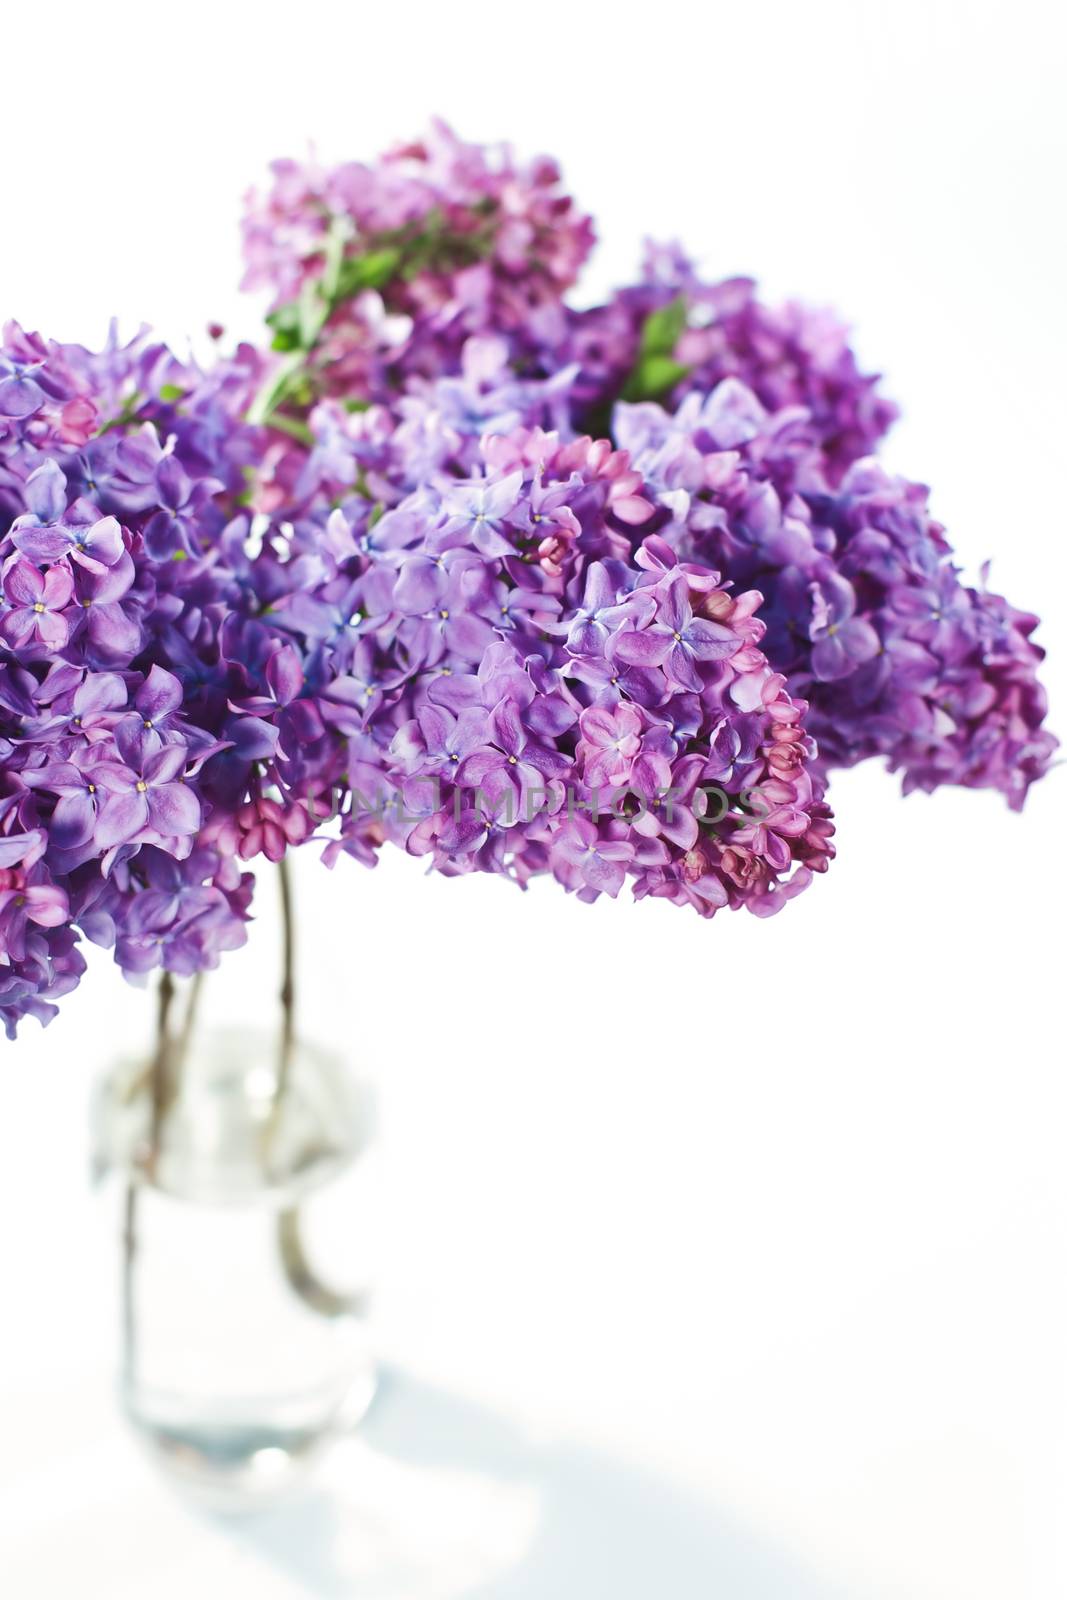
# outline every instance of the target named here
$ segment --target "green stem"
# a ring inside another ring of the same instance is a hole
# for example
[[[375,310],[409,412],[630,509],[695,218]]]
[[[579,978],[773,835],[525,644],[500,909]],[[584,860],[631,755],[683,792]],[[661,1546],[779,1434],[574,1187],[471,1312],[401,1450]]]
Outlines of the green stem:
[[[136,1381],[139,1343],[136,1307],[136,1271],[140,1245],[139,1212],[143,1182],[157,1182],[165,1119],[177,1093],[178,1081],[190,1044],[202,990],[201,974],[194,978],[177,1037],[171,1032],[176,987],[171,974],[164,972],[159,983],[156,1042],[146,1077],[150,1101],[150,1136],[138,1173],[129,1177],[125,1188],[122,1240],[122,1306],[124,1329],[124,1382],[128,1394]],[[335,1291],[316,1274],[304,1246],[301,1207],[293,1205],[278,1210],[276,1236],[279,1259],[286,1282],[299,1300],[317,1315],[331,1319],[365,1312],[364,1297]],[[268,1150],[280,1124],[290,1084],[295,1047],[295,923],[292,887],[288,861],[279,862],[279,886],[282,916],[282,980],[280,992],[281,1018],[274,1100],[267,1130]]]
[[[365,1308],[361,1297],[336,1292],[316,1274],[304,1247],[300,1206],[294,1205],[281,1209],[278,1214],[276,1235],[280,1261],[287,1283],[299,1300],[318,1315],[331,1318],[361,1314]],[[287,857],[279,862],[279,885],[282,919],[282,982],[280,991],[281,1017],[278,1064],[273,1105],[267,1131],[267,1151],[277,1136],[285,1112],[295,1051],[295,920],[291,878]]]
[[[270,373],[253,400],[247,414],[247,421],[254,425],[272,425],[273,414],[284,398],[292,379],[302,369],[305,358],[305,351],[297,350],[286,355]]]
[[[279,1108],[287,1089],[291,1072],[295,1041],[295,926],[291,878],[287,858],[283,856],[278,865],[278,878],[282,917],[282,982],[279,996],[282,1014],[275,1093],[275,1105]]]
[[[180,1075],[187,1057],[202,995],[204,974],[202,970],[195,973],[191,981],[184,1017],[178,1039],[175,1063],[176,1077]]]
[[[297,418],[288,415],[277,410],[272,410],[265,420],[266,425],[277,431],[282,432],[308,447],[312,446],[314,439],[309,427]]]
[[[367,1311],[363,1295],[339,1292],[331,1288],[314,1271],[304,1247],[301,1231],[301,1210],[295,1206],[279,1211],[277,1235],[279,1255],[287,1283],[299,1299],[318,1315],[333,1319],[348,1315],[359,1316]]]
[[[150,1072],[151,1114],[149,1147],[145,1157],[146,1169],[153,1179],[157,1176],[164,1122],[176,1090],[173,1072],[173,1053],[170,1029],[170,1019],[175,993],[174,979],[167,970],[161,975],[158,993],[157,1036]]]
[[[148,1148],[141,1153],[140,1170],[127,1175],[123,1209],[122,1306],[124,1333],[124,1382],[128,1391],[135,1380],[138,1354],[136,1303],[136,1266],[139,1247],[138,1217],[142,1184],[145,1178],[154,1181],[158,1173],[163,1125],[175,1090],[170,1019],[175,994],[173,976],[164,970],[159,983],[155,1045],[148,1071],[148,1085],[150,1096],[150,1127]],[[197,992],[194,988],[187,1013],[177,1065],[182,1061]]]

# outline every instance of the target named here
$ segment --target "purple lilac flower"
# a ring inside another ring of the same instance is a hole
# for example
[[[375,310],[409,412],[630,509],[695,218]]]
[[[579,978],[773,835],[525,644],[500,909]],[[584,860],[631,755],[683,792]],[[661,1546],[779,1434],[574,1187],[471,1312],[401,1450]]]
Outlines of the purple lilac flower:
[[[319,838],[328,863],[345,853],[370,866],[388,841],[451,875],[484,870],[523,885],[545,872],[584,901],[623,888],[711,914],[740,906],[766,917],[804,889],[834,855],[825,777],[833,767],[881,753],[911,787],[997,786],[1016,807],[1052,759],[1031,617],[985,588],[964,586],[920,487],[889,476],[868,456],[894,413],[861,371],[835,317],[761,302],[748,279],[705,285],[677,248],[653,251],[643,281],[586,312],[564,302],[592,239],[591,224],[561,191],[556,166],[466,145],[438,126],[374,166],[275,167],[273,188],[245,222],[249,281],[273,287],[272,352],[243,347],[204,371],[143,336],[93,352],[6,326],[0,349],[0,1013],[10,1034],[26,1014],[46,1022],[82,974],[81,938],[112,948],[125,973],[203,971],[243,940],[252,887],[243,863]]]
[[[192,517],[183,550],[209,545],[224,522],[215,503],[221,484],[245,482],[232,465],[253,453],[255,434],[242,423],[255,377],[205,379],[156,346],[110,344],[102,354],[48,342],[9,325],[2,359],[9,371],[33,372],[32,384],[19,381],[0,417],[0,713],[0,1010],[10,1032],[24,1013],[46,1020],[83,971],[78,934],[127,950],[123,928],[136,922],[151,860],[169,859],[178,877],[201,870],[196,836],[221,822],[218,811],[234,776],[231,699],[254,688],[246,661],[230,662],[220,649],[223,620],[257,605],[255,579],[211,558],[159,563],[145,545],[151,519]],[[232,856],[213,855],[214,882],[198,880],[217,912],[196,942],[201,966],[241,938],[247,895]],[[167,397],[180,389],[197,414],[195,435]],[[250,756],[236,783],[242,800],[257,768]],[[276,571],[268,560],[258,578],[267,596]],[[218,442],[218,459],[204,457],[208,437]]]
[[[1047,703],[1035,675],[1044,652],[1030,641],[1037,618],[1016,611],[998,596],[963,585],[940,526],[929,515],[925,489],[887,474],[871,459],[850,467],[836,489],[828,482],[813,428],[798,427],[797,412],[770,414],[732,379],[706,398],[691,395],[672,418],[655,405],[620,406],[615,427],[659,492],[678,494],[687,533],[678,546],[684,555],[721,566],[739,584],[755,587],[766,597],[767,655],[788,676],[792,692],[810,702],[809,726],[817,741],[823,771],[880,753],[904,773],[904,791],[948,783],[997,787],[1016,809],[1053,757],[1057,742],[1042,725]]]
[[[737,803],[743,789],[758,795],[768,780],[767,813],[791,801],[795,845],[782,879],[799,863],[825,866],[829,852],[822,800],[805,775],[801,709],[789,703],[756,643],[760,630],[752,605],[737,605],[707,567],[681,567],[663,538],[637,546],[617,508],[644,521],[661,514],[637,471],[605,441],[572,440],[521,429],[483,440],[455,488],[443,474],[400,499],[386,516],[403,519],[403,561],[390,540],[371,548],[358,538],[333,540],[341,566],[318,545],[323,590],[355,577],[361,647],[384,659],[399,649],[415,670],[364,715],[363,767],[377,770],[373,793],[404,798],[375,812],[373,828],[450,873],[489,869],[523,880],[547,869],[586,899],[595,894],[597,860],[612,862],[605,881],[615,893],[617,873],[633,877],[638,892],[675,896],[708,912],[756,897],[775,905],[779,875],[763,858],[759,838],[744,858],[755,863],[745,883],[716,874],[728,837],[748,824]],[[689,836],[682,844],[676,793],[692,799],[705,772],[729,787],[735,809],[707,824],[705,867],[694,876]],[[572,519],[576,532],[559,559],[545,563],[532,523],[547,505],[554,519]],[[313,591],[300,606],[279,613],[303,648],[322,649],[320,629],[311,625]],[[366,808],[342,815],[342,844],[363,858],[369,826]],[[443,543],[458,533],[454,518],[464,519],[463,549],[448,576],[432,577]],[[485,635],[450,634],[439,614],[460,604]],[[589,832],[576,821],[590,822],[602,843],[577,870],[571,845]],[[325,682],[346,651],[332,634],[318,665]],[[779,758],[778,731],[798,731],[792,762]],[[397,601],[422,606],[433,593],[436,609],[406,619]],[[480,515],[493,523],[489,548],[470,525]],[[695,897],[691,883],[710,874],[718,883]],[[736,761],[723,763],[728,728]],[[402,458],[386,477],[407,478]],[[612,689],[609,710],[599,684]]]
[[[578,424],[592,415],[606,416],[616,399],[656,398],[672,409],[689,393],[708,394],[726,378],[737,378],[772,412],[798,405],[806,409],[823,453],[826,475],[834,483],[850,463],[872,452],[898,412],[877,390],[878,379],[861,373],[843,326],[834,314],[791,302],[781,307],[769,306],[757,296],[755,283],[745,277],[705,284],[683,253],[651,246],[642,283],[623,290],[603,306],[571,314],[568,333],[552,359],[580,363]],[[665,344],[642,357],[642,346],[661,326]]]
[[[616,636],[610,647],[611,658],[636,666],[662,667],[668,680],[678,688],[699,691],[702,685],[699,664],[726,659],[738,650],[741,641],[728,627],[693,615],[687,582],[680,576],[670,583],[650,625],[625,629]]]
[[[67,566],[51,566],[43,572],[16,553],[4,563],[2,584],[3,594],[8,606],[0,620],[0,636],[10,647],[40,656],[66,645],[69,636],[70,622],[66,613],[73,596],[73,576]]]
[[[244,229],[247,287],[269,286],[274,291],[273,320],[278,348],[288,349],[300,322],[296,307],[309,285],[326,285],[330,312],[314,365],[320,388],[349,397],[383,393],[393,373],[406,381],[456,370],[464,343],[473,333],[507,334],[533,348],[565,327],[562,293],[573,283],[594,239],[591,222],[561,190],[557,165],[544,157],[520,167],[509,149],[465,145],[439,120],[424,138],[392,150],[373,167],[350,161],[331,170],[284,160],[273,164],[273,186],[265,196],[250,194]]]
[[[857,603],[855,592],[847,580],[831,573],[812,585],[812,618],[809,632],[812,643],[811,668],[813,676],[822,683],[848,677],[854,671],[879,653],[881,646],[879,636],[870,623],[854,615]]]

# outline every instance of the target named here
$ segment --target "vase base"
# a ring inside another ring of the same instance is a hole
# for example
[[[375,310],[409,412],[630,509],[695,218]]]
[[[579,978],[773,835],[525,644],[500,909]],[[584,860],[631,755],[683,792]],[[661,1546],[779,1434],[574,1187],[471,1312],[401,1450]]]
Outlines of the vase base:
[[[181,1493],[207,1510],[228,1515],[249,1514],[288,1500],[301,1491],[330,1448],[359,1425],[373,1401],[377,1386],[375,1376],[369,1372],[351,1389],[342,1407],[321,1426],[282,1427],[220,1422],[176,1425],[151,1419],[128,1405],[124,1409],[135,1434],[163,1474]]]

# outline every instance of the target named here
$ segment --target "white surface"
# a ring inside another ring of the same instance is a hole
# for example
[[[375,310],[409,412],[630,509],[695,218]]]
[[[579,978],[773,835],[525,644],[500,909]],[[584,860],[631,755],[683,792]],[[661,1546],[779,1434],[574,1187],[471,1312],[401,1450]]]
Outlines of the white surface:
[[[93,1070],[147,1027],[148,1007],[101,958],[47,1034],[31,1031],[0,1061],[0,1591],[16,1600],[189,1596],[610,1600],[1055,1600],[1067,1590],[1067,1178],[1062,1040],[1065,769],[1040,786],[1021,819],[985,793],[899,800],[895,782],[871,766],[836,782],[840,856],[831,874],[770,924],[723,915],[710,926],[663,904],[579,906],[545,883],[524,898],[499,881],[431,881],[399,854],[373,872],[300,861],[305,1022],[374,1067],[383,1087],[386,1185],[377,1335],[393,1374],[364,1438],[343,1447],[317,1493],[293,1510],[231,1530],[186,1512],[148,1475],[109,1409],[111,1257],[85,1182],[84,1101]],[[743,7],[221,7],[57,7],[5,19],[0,304],[32,326],[92,343],[115,307],[179,340],[214,316],[251,330],[255,309],[237,301],[236,199],[269,158],[315,140],[326,157],[370,153],[441,108],[464,132],[558,153],[603,237],[589,292],[632,269],[644,231],[683,236],[714,271],[755,270],[770,288],[839,304],[907,414],[890,447],[893,464],[935,483],[935,504],[970,572],[992,552],[995,579],[1016,602],[1042,608],[1057,729],[1065,731],[1063,74],[1064,40],[1051,5],[764,5]],[[236,1017],[259,1000],[274,929],[270,893],[253,948],[229,961],[214,1003]]]

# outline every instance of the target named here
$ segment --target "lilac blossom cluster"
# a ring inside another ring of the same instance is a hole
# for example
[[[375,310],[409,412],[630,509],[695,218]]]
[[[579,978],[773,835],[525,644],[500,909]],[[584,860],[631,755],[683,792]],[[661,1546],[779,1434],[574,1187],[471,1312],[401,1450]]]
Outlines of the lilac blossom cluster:
[[[369,861],[388,839],[448,872],[495,871],[522,883],[544,870],[587,900],[632,880],[635,892],[694,905],[707,915],[728,904],[768,914],[828,863],[832,830],[802,712],[759,648],[758,595],[728,592],[710,567],[681,564],[665,537],[642,538],[643,524],[666,525],[668,511],[608,440],[567,438],[517,415],[550,419],[559,402],[554,381],[515,382],[493,341],[468,341],[463,371],[386,410],[323,401],[309,417],[310,447],[243,421],[264,371],[250,351],[204,375],[148,343],[91,354],[8,331],[0,395],[0,582],[3,930],[0,1007],[10,1027],[26,1012],[45,1019],[84,967],[75,934],[112,946],[125,972],[200,970],[242,940],[251,889],[243,863],[261,853],[270,859],[332,825],[327,851]],[[498,428],[482,428],[481,405],[497,414]]]
[[[0,1009],[10,1032],[23,1013],[47,1020],[84,968],[77,935],[114,946],[123,970],[136,975],[162,963],[177,973],[199,970],[242,939],[251,879],[205,839],[204,827],[218,796],[249,792],[240,757],[270,752],[275,731],[229,708],[229,691],[245,681],[228,671],[215,637],[242,595],[236,576],[215,559],[226,529],[222,502],[243,490],[255,436],[237,421],[247,402],[257,361],[245,351],[227,368],[205,376],[144,339],[96,353],[46,342],[9,324],[0,353],[0,798]]]
[[[825,783],[832,768],[880,753],[915,787],[996,786],[1017,806],[1051,759],[1031,616],[962,583],[921,488],[887,476],[869,454],[894,413],[856,362],[834,318],[766,307],[746,279],[704,286],[676,248],[652,252],[643,281],[587,312],[563,299],[591,245],[591,225],[561,190],[556,166],[462,144],[440,126],[378,163],[327,170],[282,162],[244,224],[250,283],[272,288],[270,349],[242,347],[203,370],[143,336],[93,352],[7,328],[0,351],[0,1012],[10,1032],[27,1013],[46,1021],[83,972],[82,938],[111,947],[125,973],[202,971],[243,940],[253,889],[246,863],[316,838],[329,864],[344,853],[370,865],[388,841],[450,875],[485,870],[522,884],[545,873],[586,901],[622,888],[712,913],[727,907],[771,914],[827,867],[834,850]]]
[[[705,284],[679,248],[649,248],[642,281],[617,293],[608,303],[571,315],[561,357],[580,362],[579,410],[602,416],[618,398],[660,400],[672,410],[689,393],[709,394],[725,378],[738,378],[770,412],[803,406],[820,444],[824,475],[835,484],[850,464],[874,450],[897,415],[896,408],[879,390],[877,376],[862,374],[848,340],[848,330],[833,312],[792,301],[778,307],[762,301],[751,278],[736,278]]]
[[[508,148],[465,144],[443,123],[435,122],[426,137],[390,151],[374,166],[353,162],[330,168],[287,160],[275,162],[267,194],[250,193],[244,224],[247,288],[270,287],[275,349],[287,352],[309,350],[308,297],[321,299],[322,327],[314,326],[314,361],[302,363],[302,383],[318,393],[379,398],[402,389],[411,378],[454,370],[469,335],[504,332],[522,356],[558,344],[567,332],[563,295],[573,284],[593,244],[592,222],[561,188],[559,168],[547,157],[519,166]]]
[[[1057,743],[1043,725],[1047,702],[1035,671],[1044,653],[1030,639],[1038,620],[987,589],[962,584],[942,529],[930,516],[925,488],[890,475],[871,457],[852,464],[836,488],[829,483],[816,425],[803,407],[770,413],[740,381],[726,380],[708,395],[691,393],[672,416],[652,402],[618,407],[615,434],[660,494],[678,493],[675,514],[686,530],[676,541],[685,559],[711,563],[763,596],[768,656],[810,706],[808,726],[818,744],[820,771],[880,754],[904,774],[904,789],[932,790],[944,783],[997,788],[1019,810],[1030,783],[1047,769]]]
[[[642,537],[642,527],[667,515],[623,453],[586,436],[566,441],[533,425],[480,436],[454,434],[421,406],[395,426],[383,410],[347,419],[326,403],[311,420],[326,446],[313,473],[318,514],[296,524],[293,543],[316,580],[275,607],[272,622],[289,631],[314,685],[323,724],[347,734],[350,787],[338,806],[318,790],[314,800],[340,814],[338,849],[365,857],[387,837],[450,873],[491,870],[522,882],[545,870],[584,899],[617,892],[628,875],[636,892],[694,905],[706,914],[731,904],[767,915],[826,866],[831,852],[829,813],[808,769],[815,753],[796,703],[762,653],[758,595],[728,592],[711,568],[681,563],[664,537]],[[447,460],[462,460],[462,477],[445,471]]]

